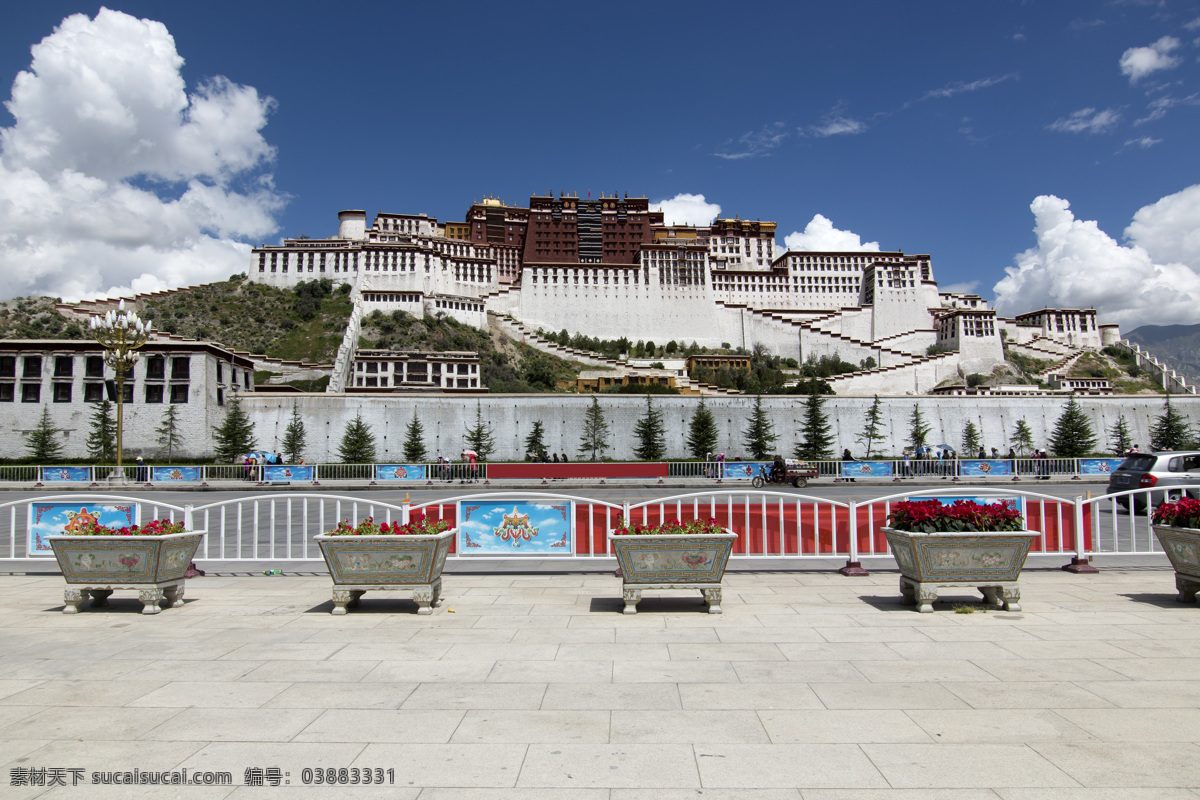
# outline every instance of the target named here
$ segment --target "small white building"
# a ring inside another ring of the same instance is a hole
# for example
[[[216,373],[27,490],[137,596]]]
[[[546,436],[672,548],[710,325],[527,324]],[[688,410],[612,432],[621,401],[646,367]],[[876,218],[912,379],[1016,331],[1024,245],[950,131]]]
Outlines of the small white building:
[[[224,406],[230,392],[254,392],[253,360],[206,341],[150,340],[138,351],[138,358],[124,381],[123,416],[123,442],[127,454],[149,456],[158,450],[156,430],[168,405],[182,406],[176,418],[183,444],[174,451],[182,457],[211,455],[211,429],[224,420]],[[104,349],[93,340],[0,340],[0,443],[11,458],[25,455],[25,437],[41,420],[43,407],[49,408],[51,424],[63,432],[64,457],[84,459],[92,412],[106,397],[115,402],[117,390],[114,371],[104,363]]]

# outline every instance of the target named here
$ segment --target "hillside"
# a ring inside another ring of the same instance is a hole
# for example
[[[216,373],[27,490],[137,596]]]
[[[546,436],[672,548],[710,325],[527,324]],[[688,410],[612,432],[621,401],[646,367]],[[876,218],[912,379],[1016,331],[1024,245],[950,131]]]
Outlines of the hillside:
[[[584,365],[565,360],[513,341],[498,330],[485,332],[447,317],[417,319],[401,310],[386,314],[377,310],[363,317],[359,348],[402,350],[472,351],[479,352],[481,379],[491,392],[505,393],[544,392],[574,388],[577,375]]]
[[[1124,338],[1139,345],[1186,377],[1190,383],[1200,383],[1200,324],[1195,325],[1150,325],[1142,326],[1126,334]]]
[[[190,338],[214,341],[233,349],[285,359],[319,363],[332,363],[343,337],[351,306],[347,291],[333,291],[329,280],[306,282],[289,291],[246,281],[240,274],[225,281],[207,284],[144,301],[141,315],[154,321],[156,329]]]
[[[0,339],[85,339],[85,330],[76,321],[68,319],[56,309],[57,299],[41,296],[15,298],[0,302]]]

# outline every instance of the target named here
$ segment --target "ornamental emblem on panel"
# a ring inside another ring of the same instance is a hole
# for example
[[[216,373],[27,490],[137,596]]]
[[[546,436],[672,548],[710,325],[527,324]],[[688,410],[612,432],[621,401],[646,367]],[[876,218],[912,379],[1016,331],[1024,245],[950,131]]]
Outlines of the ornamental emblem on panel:
[[[512,512],[504,514],[500,525],[493,529],[493,533],[503,541],[511,543],[512,547],[519,548],[523,542],[528,542],[538,535],[540,529],[530,524],[529,514],[521,514],[518,508],[514,505]]]

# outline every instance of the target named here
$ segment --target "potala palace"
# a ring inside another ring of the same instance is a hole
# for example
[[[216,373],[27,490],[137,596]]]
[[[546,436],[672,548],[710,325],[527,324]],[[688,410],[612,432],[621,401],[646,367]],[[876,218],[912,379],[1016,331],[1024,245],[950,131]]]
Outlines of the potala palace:
[[[333,461],[347,424],[359,416],[373,429],[381,462],[400,458],[405,426],[415,413],[422,421],[430,454],[460,453],[466,428],[480,412],[495,432],[495,459],[521,459],[531,425],[542,424],[549,451],[575,454],[591,397],[590,392],[514,395],[486,393],[475,354],[359,350],[363,316],[378,311],[450,317],[617,374],[630,366],[537,339],[536,329],[607,338],[755,349],[799,360],[830,355],[876,367],[827,379],[836,394],[828,409],[835,450],[853,449],[873,394],[883,399],[883,452],[899,453],[905,445],[910,414],[919,407],[930,427],[929,441],[957,444],[967,422],[975,425],[985,445],[1007,451],[1016,422],[1026,422],[1037,446],[1044,446],[1068,395],[1077,394],[1104,449],[1107,431],[1123,419],[1134,441],[1145,444],[1164,397],[1151,393],[1113,395],[1106,381],[1066,376],[1076,359],[1112,343],[1128,350],[1138,367],[1177,399],[1188,418],[1200,416],[1196,390],[1170,368],[1119,337],[1117,326],[1100,324],[1093,309],[1039,309],[1005,320],[977,295],[940,291],[929,254],[778,251],[775,222],[720,218],[703,227],[668,225],[643,197],[532,196],[526,208],[485,199],[470,206],[464,222],[442,222],[423,214],[378,213],[369,223],[365,211],[341,211],[336,237],[298,238],[253,249],[248,279],[283,288],[322,277],[348,286],[353,308],[334,365],[297,365],[330,376],[327,392],[299,393],[253,381],[256,371],[279,371],[279,360],[232,351],[220,344],[163,336],[148,344],[125,385],[125,442],[128,452],[153,456],[165,403],[188,404],[181,425],[184,457],[212,457],[212,429],[225,417],[225,399],[236,390],[251,418],[259,447],[277,450],[294,411],[300,414],[311,432],[305,455],[309,461]],[[90,416],[111,373],[93,342],[0,341],[0,448],[19,454],[44,409],[63,436],[67,457],[84,456]],[[719,427],[719,450],[741,453],[750,399],[692,382],[680,367],[672,379],[682,394],[658,397],[669,459],[687,457],[686,430],[703,393]],[[636,444],[632,424],[646,411],[644,397],[603,393],[598,400],[613,426],[609,457],[629,459]],[[988,374],[1005,361],[1006,349],[1047,364],[1037,376],[1045,386],[1005,385],[1003,378],[969,388],[967,375]],[[761,398],[782,452],[793,451],[803,415],[797,396],[780,395]],[[103,300],[58,307],[81,321],[116,304]]]
[[[417,316],[442,313],[484,329],[490,314],[503,324],[614,339],[693,342],[709,348],[765,346],[770,353],[799,360],[833,354],[853,363],[871,359],[877,368],[830,379],[837,394],[923,394],[951,377],[990,372],[1004,361],[1001,337],[1036,358],[1060,362],[1087,348],[1099,348],[1119,340],[1118,326],[1099,324],[1094,310],[1041,309],[1009,319],[999,318],[978,295],[939,291],[929,255],[898,252],[777,252],[775,222],[717,218],[707,227],[668,225],[645,198],[614,197],[532,196],[527,207],[513,207],[491,198],[471,205],[464,222],[441,222],[426,215],[378,213],[369,225],[365,211],[340,211],[338,235],[327,239],[286,239],[282,245],[254,248],[248,278],[284,288],[322,276],[351,286],[355,313],[329,389],[336,392],[348,385],[360,318],[366,313],[399,309]]]

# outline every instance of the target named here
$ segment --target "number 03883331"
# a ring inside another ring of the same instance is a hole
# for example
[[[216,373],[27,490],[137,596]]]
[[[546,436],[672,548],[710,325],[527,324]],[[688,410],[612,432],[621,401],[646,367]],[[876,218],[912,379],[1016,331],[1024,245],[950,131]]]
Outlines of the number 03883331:
[[[394,784],[395,776],[393,768],[319,768],[306,768],[301,771],[301,782],[306,785],[344,785],[367,784]]]

